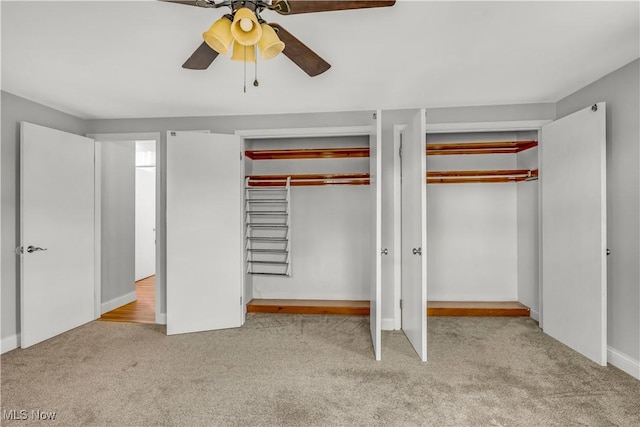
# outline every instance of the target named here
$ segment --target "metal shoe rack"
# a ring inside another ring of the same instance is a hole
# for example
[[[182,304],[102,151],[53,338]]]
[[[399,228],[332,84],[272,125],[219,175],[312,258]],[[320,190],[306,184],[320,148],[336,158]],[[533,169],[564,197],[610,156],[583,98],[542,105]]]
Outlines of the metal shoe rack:
[[[245,182],[245,234],[246,238],[245,247],[246,272],[255,275],[291,276],[291,253],[290,196],[291,176],[282,181],[282,185],[269,186],[259,185],[252,185],[248,176]]]

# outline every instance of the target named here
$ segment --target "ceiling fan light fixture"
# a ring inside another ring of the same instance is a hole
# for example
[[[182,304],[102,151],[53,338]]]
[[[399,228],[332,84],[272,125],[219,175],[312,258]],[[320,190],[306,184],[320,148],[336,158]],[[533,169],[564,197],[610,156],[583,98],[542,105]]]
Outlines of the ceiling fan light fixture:
[[[256,62],[256,56],[255,49],[256,49],[255,45],[243,45],[237,41],[234,41],[233,46],[233,50],[231,60],[237,61],[252,62]]]
[[[231,26],[231,33],[235,41],[245,46],[255,45],[259,41],[262,36],[262,29],[254,12],[248,8],[240,8],[235,12],[233,22]]]
[[[261,59],[270,59],[278,55],[284,50],[285,46],[284,42],[281,41],[272,27],[265,23],[261,23],[262,32],[262,36],[257,45],[261,53]]]
[[[204,40],[212,49],[221,54],[227,54],[233,41],[233,36],[231,32],[232,23],[231,19],[231,15],[225,15],[213,23],[209,30],[202,34]]]

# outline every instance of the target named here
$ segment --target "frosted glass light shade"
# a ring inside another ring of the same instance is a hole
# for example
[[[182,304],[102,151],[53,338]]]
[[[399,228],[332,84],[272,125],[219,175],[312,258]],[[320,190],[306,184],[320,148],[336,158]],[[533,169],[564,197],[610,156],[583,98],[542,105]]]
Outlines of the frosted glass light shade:
[[[281,41],[277,35],[274,29],[266,24],[261,24],[262,32],[262,36],[258,43],[258,47],[261,53],[261,59],[270,59],[278,55],[284,50],[285,46],[284,42]]]
[[[234,19],[231,28],[231,33],[236,42],[240,43],[242,45],[247,46],[256,44],[262,36],[262,29],[254,12],[247,8],[241,8],[235,12]]]
[[[233,54],[232,52],[231,60],[239,61],[254,62],[256,61],[255,45],[245,46],[241,44],[236,40],[233,45]]]
[[[202,36],[207,45],[220,54],[227,54],[233,41],[231,30],[232,23],[228,16],[223,16],[223,17],[214,22],[208,31],[204,32]]]

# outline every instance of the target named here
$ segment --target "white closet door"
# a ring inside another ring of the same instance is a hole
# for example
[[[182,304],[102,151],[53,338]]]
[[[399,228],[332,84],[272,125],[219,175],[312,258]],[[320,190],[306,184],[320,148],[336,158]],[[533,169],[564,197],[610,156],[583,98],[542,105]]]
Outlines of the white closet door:
[[[174,334],[237,327],[241,326],[243,317],[242,302],[242,204],[241,147],[240,138],[236,136],[187,132],[167,132],[167,208],[166,212],[167,266],[167,334]]]
[[[543,127],[540,150],[541,162],[540,182],[541,186],[542,244],[543,328],[546,333],[601,365],[606,365],[607,359],[606,293],[607,289],[606,240],[606,181],[605,148],[606,110],[605,103],[599,103]]]
[[[20,258],[21,322],[21,347],[25,348],[91,321],[95,319],[95,281],[94,172],[94,141],[88,138],[28,123],[21,122],[20,180],[20,239],[23,252]]]
[[[377,110],[373,120],[373,130],[370,136],[370,179],[372,227],[371,234],[372,263],[373,271],[370,302],[370,326],[372,339],[376,360],[381,360],[381,258],[382,255],[381,248],[381,235],[382,231],[381,226],[381,111]]]
[[[427,289],[426,250],[426,141],[425,110],[421,109],[414,117],[402,133],[402,276],[402,328],[405,334],[422,360],[427,361],[427,345],[426,314]]]

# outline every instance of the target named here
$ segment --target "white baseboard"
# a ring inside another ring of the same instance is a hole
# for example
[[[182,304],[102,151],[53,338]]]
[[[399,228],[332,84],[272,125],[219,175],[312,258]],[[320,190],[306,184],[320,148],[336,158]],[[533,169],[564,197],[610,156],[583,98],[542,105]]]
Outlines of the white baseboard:
[[[0,345],[2,355],[3,354],[7,352],[15,349],[19,347],[20,341],[20,334],[16,334],[2,339]]]
[[[383,318],[381,322],[381,329],[384,330],[394,330],[395,328],[395,323],[394,318]]]
[[[614,366],[627,373],[636,379],[640,380],[640,362],[615,349],[611,347],[608,347],[607,355],[607,359],[608,363]]]
[[[156,324],[160,324],[165,325],[167,324],[167,314],[165,313],[156,313]]]
[[[103,314],[110,311],[127,304],[136,301],[137,297],[136,291],[135,290],[127,294],[111,300],[101,304],[101,314]]]
[[[530,317],[536,321],[540,322],[539,321],[539,312],[534,310],[530,310]]]

